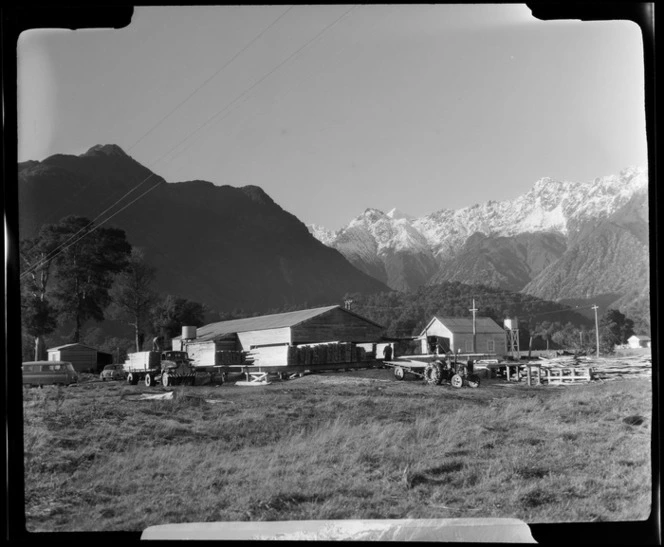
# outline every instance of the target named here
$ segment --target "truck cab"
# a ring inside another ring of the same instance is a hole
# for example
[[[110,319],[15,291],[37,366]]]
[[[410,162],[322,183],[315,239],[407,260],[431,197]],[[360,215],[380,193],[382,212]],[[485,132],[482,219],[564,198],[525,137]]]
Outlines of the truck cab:
[[[187,364],[192,361],[188,356],[187,352],[181,351],[164,351],[161,355],[161,362],[169,361],[178,364]]]

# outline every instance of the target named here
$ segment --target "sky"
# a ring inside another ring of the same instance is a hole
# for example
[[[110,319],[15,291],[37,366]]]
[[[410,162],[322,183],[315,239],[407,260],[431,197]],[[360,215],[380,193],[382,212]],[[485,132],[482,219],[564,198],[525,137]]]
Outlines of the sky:
[[[629,21],[539,21],[520,4],[349,5],[137,7],[128,28],[84,30],[37,29],[24,32],[18,42],[18,161],[42,160],[53,154],[81,154],[96,144],[114,144],[169,182],[205,180],[221,185],[260,185],[279,205],[306,223],[338,230],[370,206],[386,212],[394,208],[418,217],[443,209],[455,209],[491,200],[512,199],[528,191],[540,177],[585,182],[634,166],[647,167],[642,40],[639,26]]]

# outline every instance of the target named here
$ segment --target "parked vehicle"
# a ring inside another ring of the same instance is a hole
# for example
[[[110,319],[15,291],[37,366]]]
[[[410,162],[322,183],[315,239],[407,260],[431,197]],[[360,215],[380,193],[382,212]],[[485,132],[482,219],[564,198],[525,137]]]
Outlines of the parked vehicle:
[[[23,385],[35,386],[50,385],[69,385],[73,383],[77,383],[79,379],[78,374],[70,362],[60,361],[32,361],[32,362],[23,362],[22,367]]]
[[[124,368],[122,364],[110,364],[105,366],[103,370],[100,374],[100,378],[102,381],[111,380],[125,380]]]
[[[124,365],[127,383],[135,385],[142,379],[147,387],[160,383],[164,386],[183,384],[194,385],[196,377],[196,370],[186,351],[166,351],[162,352],[152,351],[130,353]]]

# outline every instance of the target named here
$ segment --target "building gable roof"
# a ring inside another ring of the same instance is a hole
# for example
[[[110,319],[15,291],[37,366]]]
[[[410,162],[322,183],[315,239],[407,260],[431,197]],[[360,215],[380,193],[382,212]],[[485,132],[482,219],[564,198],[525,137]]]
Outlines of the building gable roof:
[[[649,341],[652,339],[648,336],[644,335],[634,335],[629,338],[630,339],[636,339],[644,341]]]
[[[97,349],[87,345],[79,343],[72,343],[63,345],[55,347],[49,348],[48,347],[47,351],[55,351],[70,348],[78,347],[87,349],[95,351],[99,351]]]
[[[265,330],[292,327],[335,309],[339,309],[370,323],[382,328],[382,326],[353,312],[340,307],[339,305],[261,316],[239,319],[224,321],[213,323],[197,328],[197,340],[202,341],[210,341],[222,336],[251,331]],[[180,335],[173,339],[181,339]]]
[[[472,334],[473,330],[473,319],[464,317],[448,317],[434,316],[423,330],[420,336],[424,335],[434,321],[438,321],[454,334]],[[498,325],[494,320],[488,317],[476,317],[476,332],[483,334],[504,334],[505,330]]]

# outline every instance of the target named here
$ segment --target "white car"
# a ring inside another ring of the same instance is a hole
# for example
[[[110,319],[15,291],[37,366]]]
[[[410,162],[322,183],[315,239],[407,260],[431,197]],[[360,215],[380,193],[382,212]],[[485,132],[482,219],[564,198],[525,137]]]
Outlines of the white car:
[[[123,366],[122,364],[111,364],[105,366],[103,370],[100,374],[100,378],[102,381],[111,380],[124,380],[125,376]]]

